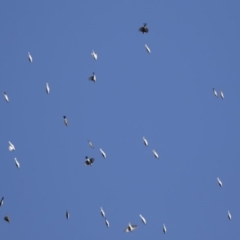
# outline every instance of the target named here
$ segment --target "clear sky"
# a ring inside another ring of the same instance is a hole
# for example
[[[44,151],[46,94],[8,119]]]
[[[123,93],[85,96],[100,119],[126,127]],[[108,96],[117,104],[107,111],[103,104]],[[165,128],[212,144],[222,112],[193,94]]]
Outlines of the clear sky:
[[[49,239],[170,239],[223,239],[240,240],[240,196],[239,191],[240,173],[240,140],[239,81],[240,77],[239,58],[240,54],[239,11],[240,1],[193,0],[147,1],[128,0],[116,1],[105,0],[71,1],[9,1],[1,0],[0,5],[0,86],[1,92],[7,92],[10,102],[0,99],[1,118],[0,131],[0,197],[5,196],[4,204],[0,208],[0,239],[38,240]],[[140,226],[132,234],[123,232],[129,221]],[[96,158],[93,166],[84,166],[85,156]],[[215,97],[211,88],[224,91],[225,99]],[[142,34],[137,30],[146,22],[149,29],[149,34]],[[104,208],[110,227],[106,227],[99,208]],[[8,140],[15,145],[16,151],[11,153],[8,149]],[[93,71],[98,76],[95,83],[88,80]],[[93,49],[98,55],[97,62],[90,56]],[[139,213],[147,219],[147,226],[140,221]],[[7,214],[11,218],[10,225],[2,219]],[[62,123],[65,114],[69,122],[68,128]],[[103,148],[107,155],[105,160],[98,149]],[[159,159],[153,158],[153,148],[159,153]],[[45,86],[48,81],[51,91],[46,95]],[[15,156],[22,167],[17,169],[14,162]],[[33,63],[28,62],[28,51],[33,56]],[[87,139],[92,141],[96,148],[90,149]],[[218,187],[217,176],[222,180],[223,188]],[[148,140],[149,146],[144,146],[142,136]],[[144,44],[149,46],[152,53],[148,55]],[[233,216],[230,222],[227,217],[228,209]],[[162,227],[165,222],[167,234],[163,234]],[[70,220],[65,217],[66,209],[70,214]]]

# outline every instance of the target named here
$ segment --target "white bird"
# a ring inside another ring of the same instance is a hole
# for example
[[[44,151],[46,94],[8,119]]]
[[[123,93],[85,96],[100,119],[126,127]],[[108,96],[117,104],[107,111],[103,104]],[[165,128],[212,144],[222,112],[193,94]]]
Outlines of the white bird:
[[[139,215],[143,223],[146,224],[146,220],[141,214]]]
[[[70,215],[68,211],[66,211],[66,218],[69,219]]]
[[[5,91],[3,94],[6,101],[7,102],[9,102],[9,99]]]
[[[2,197],[0,201],[0,207],[3,205],[4,197]]]
[[[220,95],[222,99],[224,99],[224,95],[222,91],[220,91]]]
[[[67,116],[63,116],[64,120],[64,123],[67,127],[68,125],[68,121],[66,117]]]
[[[94,59],[97,60],[98,56],[94,51],[93,49],[91,54]]]
[[[137,227],[137,225],[131,225],[129,222],[128,226],[124,231],[126,232],[130,232],[136,229]]]
[[[105,223],[108,228],[110,225],[108,220],[106,218]]]
[[[217,91],[213,88],[213,92],[216,97],[218,97]]]
[[[164,223],[163,225],[163,231],[165,235],[167,231],[167,229],[165,225]]]
[[[156,151],[154,150],[152,150],[153,153],[156,159],[157,158],[158,160],[159,157]]]
[[[88,140],[89,146],[92,148],[94,148],[94,146],[92,142]]]
[[[94,72],[93,71],[93,75],[89,77],[89,81],[90,80],[94,82],[96,82],[96,76]]]
[[[33,59],[30,53],[28,51],[28,58],[30,63],[32,63]]]
[[[17,160],[17,158],[14,158],[16,167],[19,168],[20,168],[20,164]]]
[[[102,208],[101,206],[100,210],[101,214],[105,219],[105,213],[103,209]]]
[[[145,146],[148,146],[148,142],[146,138],[144,137],[143,136],[143,141]]]
[[[13,144],[9,141],[9,151],[15,151],[15,148]]]
[[[228,217],[230,221],[232,217],[230,212],[228,210]]]
[[[48,95],[50,92],[50,88],[48,83],[46,83],[46,91]]]
[[[103,157],[106,158],[106,154],[100,147],[100,151]]]
[[[223,184],[222,183],[220,179],[218,177],[217,179],[218,183],[221,188]]]
[[[145,44],[145,47],[148,53],[150,54],[151,52],[150,48],[146,45],[148,44]]]

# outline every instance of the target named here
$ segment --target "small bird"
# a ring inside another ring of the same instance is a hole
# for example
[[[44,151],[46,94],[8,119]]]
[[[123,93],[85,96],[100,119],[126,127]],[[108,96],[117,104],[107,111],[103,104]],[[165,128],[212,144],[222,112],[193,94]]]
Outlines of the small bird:
[[[13,144],[9,141],[9,151],[15,151],[15,148]]]
[[[68,121],[66,117],[67,116],[63,116],[64,120],[64,123],[67,127],[68,125]]]
[[[88,141],[89,145],[91,148],[95,148],[94,147],[93,143],[89,140]]]
[[[218,183],[221,188],[223,184],[222,183],[220,179],[218,177],[217,179]]]
[[[6,215],[4,218],[4,220],[8,222],[9,224],[10,222],[10,218]]]
[[[144,137],[143,136],[143,141],[145,146],[148,146],[148,142],[146,138]]]
[[[28,59],[31,64],[33,61],[33,59],[30,53],[28,51]]]
[[[2,197],[0,203],[0,208],[2,206],[4,201],[4,197]]]
[[[100,148],[100,151],[103,157],[106,158],[106,155],[104,151]]]
[[[139,27],[139,31],[143,33],[144,35],[144,33],[148,33],[149,31],[149,29],[147,27],[147,23],[143,23],[145,24],[140,28]]]
[[[220,95],[222,99],[224,99],[224,95],[222,91],[220,91]]]
[[[102,217],[106,218],[105,217],[105,213],[103,209],[102,208],[101,206],[100,210]]]
[[[137,225],[131,225],[129,222],[128,227],[123,231],[127,232],[131,232],[137,228]]]
[[[230,212],[228,210],[228,218],[230,221],[232,217]]]
[[[97,60],[98,56],[94,51],[93,49],[91,54],[94,59]]]
[[[94,72],[93,71],[93,75],[89,77],[89,81],[90,80],[94,82],[96,82],[96,76]]]
[[[88,158],[86,155],[85,159],[86,157],[85,165],[92,165],[95,159],[93,158]]]
[[[148,44],[145,44],[145,47],[148,53],[150,54],[151,52],[150,48],[146,45]]]
[[[20,168],[20,164],[17,160],[17,158],[14,158],[16,167],[19,168]]]
[[[154,150],[152,150],[153,153],[156,159],[157,158],[158,160],[159,157],[156,151]]]
[[[213,88],[213,92],[216,97],[218,97],[217,91]]]
[[[7,94],[6,93],[5,91],[3,94],[6,101],[7,102],[9,102],[9,99]]]
[[[167,229],[165,225],[164,223],[163,225],[163,231],[165,235],[167,231]]]
[[[46,91],[48,95],[50,92],[50,88],[48,83],[46,83]]]
[[[66,211],[66,219],[69,219],[70,215],[68,211]]]
[[[108,220],[106,219],[105,218],[105,223],[108,228],[110,225]]]
[[[139,215],[143,223],[146,224],[146,220],[141,214]]]

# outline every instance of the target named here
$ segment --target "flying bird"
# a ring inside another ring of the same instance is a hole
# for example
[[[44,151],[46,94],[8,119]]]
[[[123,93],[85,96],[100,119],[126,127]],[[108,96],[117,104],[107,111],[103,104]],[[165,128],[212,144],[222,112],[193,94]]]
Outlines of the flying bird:
[[[145,44],[145,47],[148,53],[149,53],[150,55],[151,51],[147,44]]]
[[[2,206],[4,201],[4,197],[2,197],[0,201],[0,208]]]
[[[218,96],[217,91],[213,88],[213,93],[217,98]]]
[[[224,95],[222,91],[220,91],[220,95],[222,99],[224,99]]]
[[[131,225],[129,222],[128,227],[123,231],[127,232],[131,232],[137,228],[137,225]]]
[[[93,71],[93,75],[89,77],[89,81],[90,80],[94,82],[96,82],[96,76],[94,72]]]
[[[15,151],[15,148],[13,144],[9,141],[9,151]]]
[[[92,165],[95,159],[93,158],[88,158],[86,155],[85,159],[86,157],[85,165]]]
[[[10,218],[6,215],[4,218],[4,220],[8,222],[9,224],[10,222]]]
[[[28,51],[28,59],[31,64],[33,61],[33,59],[30,53]]]
[[[230,221],[232,217],[230,212],[228,210],[228,218]]]
[[[108,228],[110,225],[108,220],[106,219],[105,218],[105,223]]]
[[[165,225],[164,223],[163,225],[163,231],[165,235],[167,231],[167,229]]]
[[[68,125],[68,121],[66,117],[67,116],[63,116],[64,120],[64,123],[67,127]]]
[[[101,206],[100,210],[102,217],[106,218],[105,215],[105,213],[103,209],[102,208]]]
[[[106,158],[106,155],[104,151],[100,148],[100,151],[103,157]]]
[[[68,211],[66,211],[66,219],[69,219],[70,215]]]
[[[91,54],[94,59],[97,60],[98,56],[94,51],[94,49]]]
[[[221,188],[223,184],[222,183],[220,179],[218,177],[217,179],[218,183]]]
[[[143,141],[145,146],[148,146],[148,142],[146,138],[144,137],[143,136]]]
[[[8,96],[6,92],[3,93],[3,94],[6,101],[7,102],[9,102],[9,100]]]
[[[89,140],[88,141],[89,145],[91,148],[95,148],[94,147],[93,143]]]
[[[148,33],[149,31],[149,29],[147,27],[147,23],[143,23],[145,24],[140,28],[139,27],[139,31],[143,33],[144,35],[144,33]]]
[[[46,91],[48,95],[50,92],[50,88],[48,83],[46,83]]]
[[[139,215],[143,223],[146,224],[146,220],[141,214]]]
[[[156,159],[157,158],[158,160],[159,157],[156,151],[154,150],[152,150],[153,153]]]
[[[14,158],[16,167],[19,168],[20,168],[20,164],[17,160],[17,158]]]

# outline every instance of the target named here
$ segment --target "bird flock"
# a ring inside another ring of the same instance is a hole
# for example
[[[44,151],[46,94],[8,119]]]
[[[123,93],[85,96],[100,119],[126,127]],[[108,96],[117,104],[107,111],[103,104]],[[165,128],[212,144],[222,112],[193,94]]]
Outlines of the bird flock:
[[[131,232],[137,229],[138,225],[134,224],[131,224],[130,221],[124,230],[126,232]],[[86,156],[85,159],[84,164],[87,166],[91,166],[94,164],[95,158]],[[106,215],[102,207],[100,207],[100,211],[101,215],[104,218],[105,224],[109,229],[110,225],[109,220],[107,220]],[[147,26],[147,23],[144,23],[142,27],[139,28],[139,31],[144,34],[149,32],[149,30]],[[222,90],[219,91],[219,94],[213,87],[213,93],[216,98],[220,95],[221,98],[224,99],[224,95]],[[13,143],[9,141],[8,140],[9,145],[8,147],[9,151],[15,151],[15,147]],[[93,82],[96,82],[97,78],[95,73],[93,72],[91,76],[88,79]],[[92,49],[91,55],[95,61],[99,58],[98,57],[97,53],[93,50]],[[9,97],[6,92],[3,92],[4,100],[8,103],[10,102]],[[63,118],[64,124],[67,128],[69,125],[69,123],[67,118],[64,114]],[[105,152],[101,147],[99,150],[103,158],[106,159],[107,156]],[[144,146],[148,147],[149,144],[147,139],[143,136],[142,138]],[[143,224],[146,225],[147,223],[146,219],[142,216],[144,215],[139,214],[139,216]],[[155,158],[159,160],[159,155],[155,149],[153,149],[152,152]],[[14,159],[15,164],[18,169],[20,169],[20,164],[16,157]],[[28,59],[30,63],[33,63],[33,58],[30,53],[29,51],[28,54]],[[48,83],[46,83],[46,93],[50,95],[50,87]],[[218,186],[223,187],[223,184],[219,177],[217,177]],[[7,222],[10,223],[10,217],[6,214],[3,219]],[[167,233],[167,229],[165,224],[163,224],[162,227],[163,233],[165,234]],[[145,44],[145,49],[150,55],[151,51],[147,44]],[[89,140],[87,140],[90,147],[94,149],[94,144]],[[230,220],[233,218],[229,210],[227,214],[228,219]],[[2,197],[0,201],[0,206],[1,208],[4,202],[4,197]],[[68,219],[71,217],[67,209],[66,214],[66,219]]]

